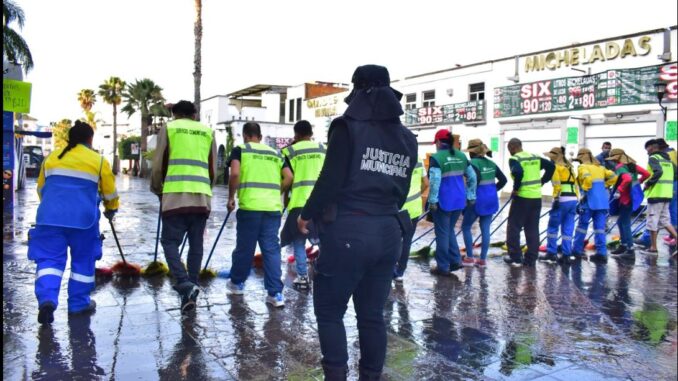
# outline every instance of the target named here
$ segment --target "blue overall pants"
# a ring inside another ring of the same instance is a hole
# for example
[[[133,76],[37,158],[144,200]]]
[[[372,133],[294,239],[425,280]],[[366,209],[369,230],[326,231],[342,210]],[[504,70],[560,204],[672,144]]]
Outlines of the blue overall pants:
[[[584,253],[584,243],[591,218],[593,221],[594,235],[595,241],[596,253],[602,255],[607,255],[606,238],[606,222],[608,211],[606,210],[592,210],[585,206],[584,211],[580,216],[578,225],[575,236],[573,251],[576,253]]]
[[[547,254],[552,255],[556,255],[558,251],[558,238],[560,234],[561,240],[562,254],[568,257],[572,252],[572,244],[577,201],[574,200],[562,202],[557,210],[551,210],[549,214],[549,220],[547,230]]]
[[[71,264],[71,272],[68,284],[68,312],[78,312],[88,307],[90,303],[90,293],[95,285],[95,261],[101,258],[102,252],[102,243],[99,231],[99,224],[95,223],[92,227],[85,229],[67,228],[42,225],[37,226],[29,231],[28,258],[36,263],[37,269],[35,284],[35,293],[39,305],[50,302],[57,306],[62,277],[67,261],[67,251],[70,246]]]

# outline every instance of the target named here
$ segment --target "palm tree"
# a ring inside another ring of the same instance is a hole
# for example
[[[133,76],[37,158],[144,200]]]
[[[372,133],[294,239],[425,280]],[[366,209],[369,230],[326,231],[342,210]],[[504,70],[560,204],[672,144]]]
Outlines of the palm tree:
[[[137,80],[133,83],[127,84],[123,94],[126,104],[121,110],[127,113],[128,117],[139,111],[141,119],[141,151],[142,155],[140,177],[144,177],[146,173],[147,167],[146,161],[143,155],[147,150],[147,139],[149,127],[152,122],[152,118],[153,114],[151,110],[163,104],[165,100],[162,94],[162,88],[149,79],[145,79]]]
[[[196,110],[196,119],[200,121],[200,97],[201,75],[201,51],[202,29],[202,21],[201,17],[202,9],[202,0],[194,0],[194,4],[196,12],[196,16],[194,26],[194,34],[195,38],[194,51],[194,102]]]
[[[68,140],[68,132],[71,127],[72,123],[70,119],[63,119],[58,122],[54,122],[50,123],[51,128],[53,136],[52,137],[53,151],[66,147]]]
[[[85,121],[96,131],[96,125],[95,114],[91,110],[93,106],[96,102],[96,96],[93,89],[82,89],[78,94],[78,101],[86,116]]]
[[[123,90],[126,84],[126,82],[117,77],[112,76],[99,86],[98,94],[101,96],[104,102],[113,106],[113,154],[114,156],[112,172],[117,175],[119,168],[119,163],[117,151],[117,106],[121,104]]]
[[[33,68],[34,64],[31,52],[26,42],[20,34],[8,25],[16,21],[20,29],[23,28],[25,17],[23,10],[12,0],[3,0],[3,58],[6,58],[8,62],[21,65],[27,74]]]

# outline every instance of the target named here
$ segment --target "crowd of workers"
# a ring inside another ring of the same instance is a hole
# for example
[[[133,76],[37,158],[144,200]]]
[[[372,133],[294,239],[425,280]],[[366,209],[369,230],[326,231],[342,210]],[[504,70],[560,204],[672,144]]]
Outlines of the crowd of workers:
[[[293,246],[297,276],[293,283],[301,289],[312,287],[325,375],[329,379],[346,379],[348,359],[343,317],[351,297],[356,309],[361,348],[360,379],[379,379],[387,349],[383,307],[393,281],[403,282],[416,224],[430,214],[434,225],[436,244],[434,274],[447,276],[465,266],[486,267],[493,218],[500,210],[499,193],[509,182],[480,139],[471,139],[463,150],[459,136],[443,128],[435,134],[435,150],[426,163],[417,157],[416,137],[400,123],[402,94],[391,88],[387,68],[368,64],[355,70],[346,113],[331,123],[327,146],[313,141],[312,124],[301,120],[294,125],[294,142],[280,152],[262,143],[259,124],[248,121],[241,132],[245,142],[231,150],[227,208],[230,213],[236,209],[237,236],[227,288],[232,295],[243,295],[258,243],[263,257],[266,303],[276,307],[284,307],[280,244]],[[538,259],[566,265],[584,258],[587,229],[592,220],[596,253],[588,258],[601,266],[607,262],[607,216],[616,214],[621,243],[611,255],[623,259],[635,258],[631,216],[645,209],[647,237],[640,240],[647,255],[656,255],[658,230],[667,229],[675,257],[676,223],[676,152],[661,138],[644,143],[650,160],[645,170],[621,149],[605,144],[601,155],[595,156],[586,147],[579,150],[575,159],[579,164],[576,170],[561,147],[554,147],[542,156],[524,151],[520,139],[508,141],[510,175],[513,180],[507,224],[505,262],[513,266],[533,266]],[[68,304],[69,314],[92,313],[96,304],[88,297],[95,284],[94,264],[101,256],[98,203],[103,200],[106,218],[112,219],[120,205],[109,163],[91,148],[93,129],[78,121],[70,130],[68,146],[49,155],[40,172],[37,189],[41,197],[35,228],[31,230],[28,256],[37,263],[35,290],[39,305],[38,322],[51,324],[69,248],[72,256]],[[184,313],[194,308],[199,293],[198,278],[203,255],[203,238],[216,176],[215,136],[210,128],[194,120],[196,109],[190,101],[180,101],[172,107],[174,119],[159,131],[150,189],[161,199],[162,245]],[[554,187],[546,237],[546,253],[539,257],[542,186],[550,181]],[[306,250],[307,239],[322,250],[314,264],[313,283],[309,277]],[[181,261],[179,248],[185,235],[190,241],[186,269]],[[472,228],[477,219],[481,236],[479,254],[474,248]],[[465,253],[462,257],[455,228],[460,216]],[[280,229],[283,211],[287,212],[286,224]],[[521,245],[520,234],[524,229],[526,248]]]

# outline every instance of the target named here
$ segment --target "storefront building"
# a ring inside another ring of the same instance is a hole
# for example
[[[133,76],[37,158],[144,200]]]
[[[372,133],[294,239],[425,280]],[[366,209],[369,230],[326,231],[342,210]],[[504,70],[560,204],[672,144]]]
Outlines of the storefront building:
[[[643,166],[648,162],[643,143],[652,137],[664,137],[675,149],[676,145],[676,104],[678,71],[676,64],[676,26],[666,29],[654,30],[484,62],[409,77],[391,84],[403,93],[403,105],[406,112],[402,122],[418,135],[420,156],[433,151],[433,137],[437,129],[447,128],[460,135],[464,147],[469,139],[480,138],[491,148],[495,161],[507,172],[509,155],[505,142],[514,137],[521,139],[525,150],[539,155],[555,146],[565,146],[568,157],[574,157],[579,147],[586,147],[598,154],[603,141],[610,141],[613,147],[622,147]],[[656,84],[663,84],[664,97],[660,108]],[[547,185],[544,195],[552,191]]]

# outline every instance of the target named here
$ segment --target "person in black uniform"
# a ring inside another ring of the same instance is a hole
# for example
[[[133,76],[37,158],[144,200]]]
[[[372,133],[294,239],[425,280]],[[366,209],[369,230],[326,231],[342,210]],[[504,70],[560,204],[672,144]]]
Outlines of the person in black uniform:
[[[390,87],[389,73],[384,66],[367,65],[356,68],[352,78],[353,90],[345,100],[349,105],[343,116],[335,119],[330,125],[326,158],[318,180],[298,219],[298,228],[306,235],[309,222],[312,218],[319,230],[320,254],[315,263],[315,276],[313,284],[314,309],[317,320],[322,356],[322,366],[327,380],[342,380],[348,377],[348,360],[346,336],[343,320],[348,301],[352,296],[357,316],[361,354],[359,368],[361,380],[376,380],[380,378],[386,354],[386,330],[383,314],[384,306],[390,290],[392,272],[400,253],[403,232],[412,228],[407,212],[399,213],[408,193],[412,172],[417,162],[417,142],[415,136],[401,124],[399,117],[403,112],[399,100],[403,95]]]

